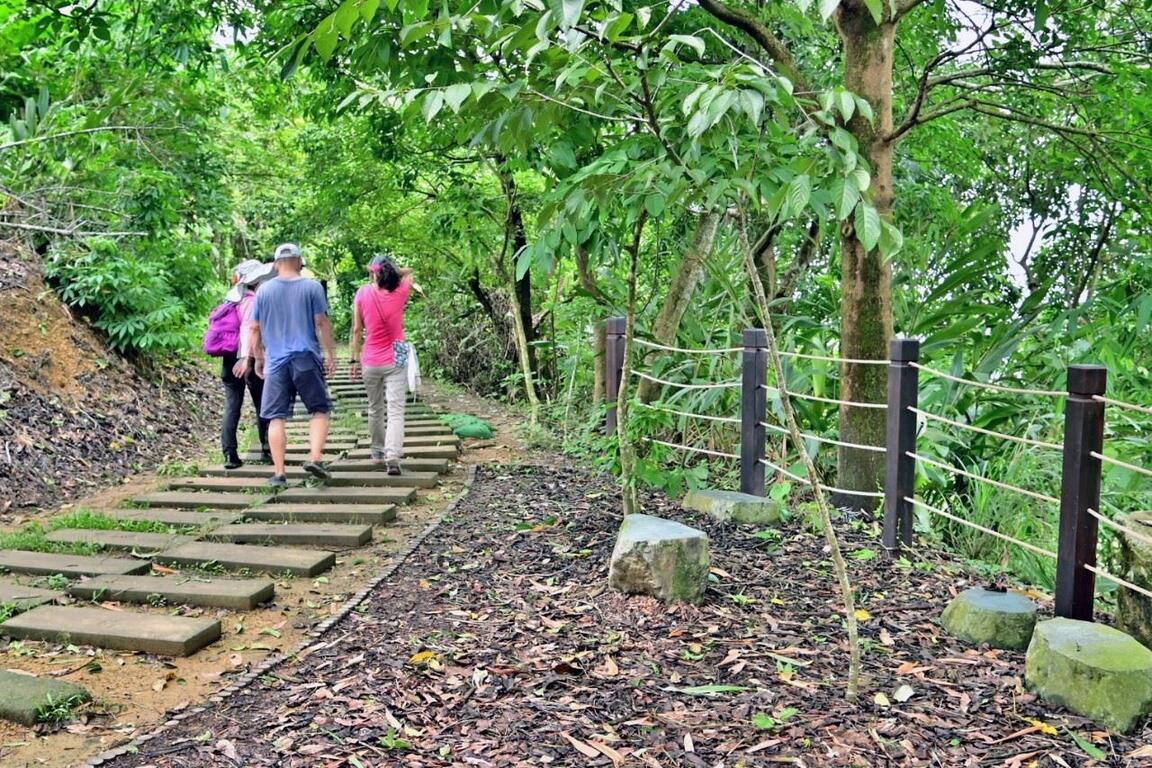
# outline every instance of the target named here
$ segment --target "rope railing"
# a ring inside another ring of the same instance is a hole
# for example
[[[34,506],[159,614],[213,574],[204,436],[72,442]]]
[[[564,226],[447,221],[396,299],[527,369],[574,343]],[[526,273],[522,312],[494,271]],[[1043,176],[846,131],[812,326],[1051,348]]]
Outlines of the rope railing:
[[[820,443],[879,453],[886,453],[886,447],[860,444],[847,442],[806,433],[801,433],[800,436],[805,439]],[[775,433],[790,436],[789,430],[781,426],[761,421],[758,425]]]
[[[818,483],[820,490],[832,493],[846,495],[852,495],[871,498],[884,498],[884,493],[877,491],[868,491],[850,490],[844,489],[834,486]],[[797,475],[765,459],[761,458],[760,463],[767,467],[800,483],[807,486],[811,486],[811,480]]]
[[[1060,391],[1011,387],[962,378],[915,362],[908,362],[909,366],[923,372],[939,378],[983,389],[1010,394],[1031,396],[1054,397],[1062,398],[1067,396],[1066,392]]]
[[[1152,415],[1152,408],[1135,404],[1129,403],[1125,401],[1108,398],[1101,395],[1093,395],[1092,400],[1108,405],[1127,410],[1131,410],[1147,414]]]
[[[735,454],[690,446],[661,440],[653,438],[644,437],[642,439],[646,442],[657,444],[671,448],[691,452],[705,454],[717,457],[739,460],[740,456]]]
[[[1117,459],[1100,453],[1095,451],[1091,451],[1090,455],[1104,463],[1123,468],[1143,475],[1152,477],[1152,470]]]
[[[1152,591],[1145,589],[1107,571],[1085,563],[1082,567],[1100,577],[1113,582],[1118,585],[1149,598],[1152,598]]]
[[[831,404],[868,409],[887,410],[887,403],[868,403],[827,398],[819,396],[788,391],[787,396],[794,398]],[[783,392],[776,387],[765,385],[765,389],[771,393],[776,393],[778,400]]]
[[[740,424],[741,420],[735,417],[716,416],[677,410],[641,402],[638,402],[634,405],[645,409],[685,417],[712,421],[725,423]]]
[[[1087,509],[1088,514],[1095,518],[1106,527],[1121,532],[1134,539],[1152,546],[1152,531],[1147,533],[1143,533],[1115,521],[1092,508]]]
[[[878,365],[887,366],[891,364],[888,360],[872,359],[844,358],[818,355],[806,353],[780,351],[779,356],[786,358],[794,358],[819,361],[864,365]]]
[[[639,378],[663,385],[686,390],[714,390],[723,389],[738,388],[742,385],[739,380],[727,382],[723,382],[704,384],[689,384],[674,382],[662,379],[640,371],[635,372]]]
[[[928,420],[941,422],[954,427],[990,436],[1025,445],[1060,451],[1064,450],[1062,445],[1035,439],[1007,434],[983,428],[946,418],[940,415],[925,411],[915,407],[908,407],[909,411]]]
[[[1015,538],[944,511],[913,497],[903,497],[904,501],[927,511],[983,533],[1016,545],[1031,552],[1053,559],[1058,559],[1057,555],[1049,550]]]
[[[711,354],[718,355],[729,354],[743,351],[744,347],[732,347],[711,349],[709,348],[701,348],[691,349],[665,345],[639,338],[633,338],[633,342],[639,346],[651,349],[666,351],[684,354]]]
[[[1026,489],[969,472],[949,464],[925,457],[915,452],[910,451],[906,453],[909,457],[927,464],[964,477],[989,484],[1002,489],[1011,491],[1058,506],[1061,502],[1058,498]]]

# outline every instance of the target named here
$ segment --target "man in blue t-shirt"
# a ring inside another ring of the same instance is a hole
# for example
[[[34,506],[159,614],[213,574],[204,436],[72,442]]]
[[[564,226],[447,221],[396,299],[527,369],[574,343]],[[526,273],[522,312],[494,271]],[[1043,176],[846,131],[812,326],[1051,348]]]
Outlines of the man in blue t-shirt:
[[[264,355],[255,354],[246,364],[256,363],[256,373],[266,380],[260,416],[269,421],[269,440],[275,472],[267,484],[275,489],[286,486],[285,457],[287,446],[286,421],[292,414],[297,394],[310,414],[310,458],[302,468],[317,479],[330,480],[331,475],[322,460],[329,427],[330,401],[324,377],[334,373],[335,365],[333,337],[327,302],[323,289],[317,281],[302,277],[303,262],[299,247],[289,243],[277,247],[274,260],[279,276],[263,284],[257,291],[250,324],[253,350],[264,349]],[[263,358],[263,371],[257,362]]]

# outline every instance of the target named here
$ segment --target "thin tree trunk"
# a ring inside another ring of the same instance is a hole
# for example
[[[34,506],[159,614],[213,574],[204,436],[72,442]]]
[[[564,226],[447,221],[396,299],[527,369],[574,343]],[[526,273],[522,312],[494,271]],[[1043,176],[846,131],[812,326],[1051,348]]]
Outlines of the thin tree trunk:
[[[637,301],[637,284],[639,255],[643,232],[648,219],[647,211],[642,211],[635,225],[633,239],[629,251],[630,260],[624,349],[623,354],[623,367],[617,402],[617,432],[621,470],[622,498],[622,511],[625,516],[639,511],[636,473],[636,452],[630,431],[630,384],[633,369],[632,360]]]
[[[719,213],[709,212],[700,216],[690,246],[685,252],[672,277],[671,283],[653,327],[652,334],[655,342],[666,345],[673,345],[676,340],[680,324],[703,275],[703,263],[712,252],[720,219]],[[643,403],[651,402],[658,394],[659,386],[646,379],[638,384],[637,397]]]
[[[836,17],[844,48],[845,88],[869,101],[875,116],[875,126],[857,114],[847,125],[870,164],[872,176],[868,197],[883,219],[891,215],[893,203],[893,145],[887,138],[892,130],[892,83],[895,25],[887,20],[877,26],[863,3],[842,3]],[[891,266],[878,248],[866,249],[850,222],[844,227],[841,248],[842,286],[841,353],[845,359],[887,359],[887,346],[893,332]],[[849,490],[876,491],[883,483],[884,455],[864,450],[839,447],[837,486]],[[886,370],[883,366],[844,363],[841,374],[841,400],[878,403],[886,401]],[[845,442],[874,446],[884,445],[886,422],[884,410],[840,406],[840,439]],[[874,500],[858,496],[839,494],[833,499],[837,504],[861,508],[875,507]]]
[[[604,322],[596,322],[593,327],[594,374],[593,403],[594,409],[598,409],[605,399],[605,385],[607,372],[606,359],[606,327]]]

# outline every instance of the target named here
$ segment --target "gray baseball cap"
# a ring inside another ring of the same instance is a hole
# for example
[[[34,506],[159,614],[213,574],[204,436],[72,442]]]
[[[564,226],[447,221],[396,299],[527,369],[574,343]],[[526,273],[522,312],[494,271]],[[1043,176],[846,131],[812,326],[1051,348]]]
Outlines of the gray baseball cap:
[[[290,258],[298,258],[302,259],[301,249],[297,245],[290,243],[285,243],[278,246],[275,251],[274,257],[274,261]]]

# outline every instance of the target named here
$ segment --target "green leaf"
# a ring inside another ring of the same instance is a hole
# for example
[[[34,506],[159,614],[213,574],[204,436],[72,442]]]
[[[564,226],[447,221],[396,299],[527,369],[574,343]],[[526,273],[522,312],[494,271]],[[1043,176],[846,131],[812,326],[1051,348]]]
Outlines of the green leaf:
[[[840,3],[840,0],[820,0],[819,10],[822,20],[827,21],[834,13],[837,9]]]
[[[883,10],[882,0],[864,0],[865,5],[872,16],[877,25],[882,22]]]
[[[338,37],[335,28],[330,24],[322,24],[313,34],[313,44],[318,54],[325,60],[330,59],[336,48],[338,43]]]
[[[871,181],[871,177],[867,170],[857,167],[850,172],[849,178],[853,180],[857,189],[861,192],[865,191],[870,187]]]
[[[444,101],[454,113],[458,113],[460,108],[463,103],[471,93],[471,85],[466,83],[458,83],[447,87],[444,91]]]
[[[797,0],[797,4],[800,9],[802,13],[807,13],[811,6],[812,0]]]
[[[793,216],[802,211],[807,205],[811,196],[811,180],[808,174],[799,174],[788,184],[786,195],[786,206],[788,215]]]
[[[856,105],[854,95],[846,91],[840,91],[837,96],[840,111],[845,122],[850,121],[855,111]]]
[[[665,208],[666,200],[664,196],[660,194],[654,194],[646,197],[644,204],[647,211],[652,218],[657,218],[661,215]]]
[[[351,0],[346,0],[334,14],[334,22],[343,37],[347,40],[351,38],[353,26],[359,17],[359,9],[356,3]]]
[[[360,13],[361,17],[366,23],[370,23],[378,10],[380,4],[380,0],[361,0],[360,7]]]
[[[707,696],[715,696],[724,693],[736,693],[748,691],[753,689],[742,686],[717,684],[683,687],[667,687],[660,689],[665,691],[690,695]]]
[[[879,241],[882,229],[881,218],[875,208],[866,202],[861,202],[856,208],[855,223],[856,235],[867,252],[876,247]]]
[[[846,180],[839,180],[833,187],[839,220],[847,220],[851,214],[853,209],[860,200],[860,195],[853,182]]]
[[[875,122],[874,112],[870,103],[862,97],[857,96],[855,97],[857,110],[861,116],[865,118],[870,124]]]
[[[703,58],[706,49],[704,41],[697,36],[680,34],[671,34],[669,37],[669,46],[676,44],[682,44],[691,47],[696,53],[698,58]]]
[[[427,122],[431,123],[443,106],[444,102],[444,95],[443,91],[437,90],[428,91],[422,105],[422,112]]]
[[[565,29],[569,29],[577,23],[584,8],[584,0],[560,0],[559,5],[552,5],[553,16],[558,20],[560,28]]]
[[[1107,754],[1075,732],[1068,729],[1066,730],[1080,749],[1084,751],[1090,758],[1102,761],[1108,758]]]
[[[896,226],[887,221],[882,221],[882,231],[879,244],[882,253],[886,256],[892,256],[898,253],[903,248],[904,240],[901,230]]]

